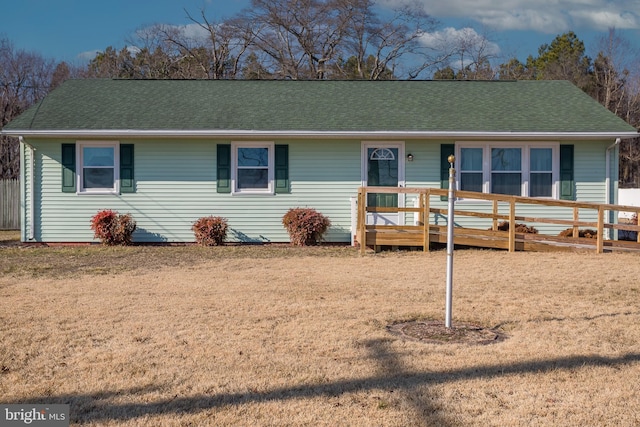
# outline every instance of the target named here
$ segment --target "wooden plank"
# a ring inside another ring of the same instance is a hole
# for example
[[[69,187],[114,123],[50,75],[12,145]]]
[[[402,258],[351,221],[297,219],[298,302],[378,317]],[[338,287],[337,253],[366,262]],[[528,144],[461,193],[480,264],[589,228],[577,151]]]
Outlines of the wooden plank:
[[[493,216],[492,225],[492,229],[497,232],[498,226],[498,218],[499,214],[498,207],[498,201],[493,199],[492,204],[492,212]]]
[[[417,207],[367,207],[365,211],[372,213],[388,213],[409,212],[420,212],[420,209]]]
[[[422,226],[412,225],[382,225],[366,225],[366,230],[373,231],[394,231],[396,230],[422,232]]]
[[[510,204],[509,217],[509,252],[515,252],[515,199],[512,199]]]
[[[422,214],[423,228],[423,251],[427,253],[430,249],[430,234],[429,230],[430,212],[430,203],[429,199],[426,194],[421,194],[420,197],[421,204],[423,208]]]
[[[603,253],[604,230],[604,207],[600,206],[598,210],[597,234],[597,253],[599,254]]]
[[[619,224],[605,224],[605,228],[615,229],[615,230],[636,231],[640,231],[640,226],[631,224],[623,224],[617,223]]]
[[[571,226],[575,225],[579,227],[597,227],[597,222],[577,222],[570,220],[565,220],[545,218],[533,217],[524,217],[516,216],[514,220],[521,222],[528,222],[549,224],[562,225],[566,225]]]
[[[492,201],[492,213],[472,211],[458,208],[453,215],[492,219],[492,228],[497,227],[498,220],[508,220],[511,226],[508,232],[479,229],[456,227],[454,237],[454,244],[507,249],[511,252],[518,250],[558,250],[594,248],[599,252],[617,250],[640,250],[640,225],[606,223],[604,212],[628,210],[640,212],[640,207],[628,207],[591,203],[580,203],[560,200],[534,199],[511,196],[464,192],[456,192],[457,197],[474,198]],[[357,240],[362,241],[361,250],[365,254],[365,246],[372,245],[377,250],[382,246],[421,246],[428,252],[430,243],[446,243],[446,226],[430,225],[432,213],[447,215],[447,209],[431,208],[430,197],[448,194],[447,190],[406,188],[402,189],[377,187],[368,189],[363,187],[358,192],[358,213]],[[371,192],[398,193],[418,193],[419,206],[408,208],[372,208],[371,212],[419,212],[417,225],[389,226],[366,225],[366,202],[367,190]],[[515,212],[520,206],[529,204],[567,207],[573,211],[573,220],[519,216]],[[570,238],[537,234],[515,233],[515,221],[563,225],[571,227],[575,236]],[[638,242],[604,241],[604,229],[636,231],[638,235]],[[579,221],[579,209],[596,209],[598,217],[598,222]],[[597,228],[597,239],[589,239],[576,237],[580,227]],[[499,214],[499,203],[509,203],[509,215]]]
[[[465,216],[485,218],[493,218],[493,214],[489,213],[459,210],[454,210],[454,216]],[[434,208],[430,210],[432,213],[439,214],[445,216],[447,213],[447,209],[441,208]],[[508,220],[510,216],[506,215],[497,215],[497,219]]]
[[[361,187],[358,192],[358,223],[359,227],[358,234],[358,238],[360,245],[360,252],[363,256],[366,252],[366,205],[366,191]]]

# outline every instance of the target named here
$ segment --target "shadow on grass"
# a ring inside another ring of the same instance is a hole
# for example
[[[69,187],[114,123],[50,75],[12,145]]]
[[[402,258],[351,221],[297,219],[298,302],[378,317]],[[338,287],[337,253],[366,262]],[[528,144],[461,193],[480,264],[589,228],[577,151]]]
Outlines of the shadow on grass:
[[[406,369],[389,347],[389,340],[382,339],[365,342],[378,366],[379,374],[372,377],[336,381],[324,384],[311,384],[245,393],[204,394],[164,399],[148,403],[109,403],[107,399],[158,391],[164,387],[152,385],[138,388],[116,390],[84,395],[75,394],[38,396],[26,401],[2,402],[25,404],[46,402],[51,404],[62,403],[71,404],[71,422],[125,421],[149,415],[178,414],[188,414],[228,406],[321,397],[333,397],[356,392],[378,390],[400,392],[404,394],[404,399],[413,409],[416,424],[438,425],[445,427],[456,424],[453,419],[449,420],[439,415],[431,403],[436,397],[424,393],[420,399],[414,391],[419,387],[434,385],[463,380],[481,379],[560,370],[569,370],[590,367],[611,367],[640,362],[640,353],[631,353],[618,357],[578,356],[510,364],[477,366],[455,370],[435,372],[412,372]]]

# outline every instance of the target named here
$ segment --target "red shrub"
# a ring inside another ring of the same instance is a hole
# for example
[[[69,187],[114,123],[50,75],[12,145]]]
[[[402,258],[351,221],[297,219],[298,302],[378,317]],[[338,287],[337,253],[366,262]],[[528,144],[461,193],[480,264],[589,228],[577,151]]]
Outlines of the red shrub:
[[[596,239],[597,237],[597,231],[592,229],[581,229],[579,230],[578,231],[578,237]],[[560,238],[561,237],[573,237],[573,228],[568,228],[559,233]]]
[[[102,210],[91,218],[91,228],[94,232],[94,237],[100,239],[104,245],[128,245],[132,243],[132,235],[136,228],[136,223],[130,214],[119,215],[116,211],[110,210]]]
[[[519,233],[534,234],[538,234],[538,230],[535,227],[520,223],[515,223],[515,231]],[[504,221],[499,223],[497,227],[499,231],[509,231],[510,226],[508,221]]]
[[[226,238],[228,226],[227,219],[220,217],[209,216],[200,218],[193,224],[192,229],[194,232],[197,243],[204,246],[217,246],[222,244]]]
[[[313,209],[309,208],[291,208],[283,217],[282,222],[290,237],[291,245],[300,246],[313,245],[318,243],[331,224],[330,220],[325,216]]]

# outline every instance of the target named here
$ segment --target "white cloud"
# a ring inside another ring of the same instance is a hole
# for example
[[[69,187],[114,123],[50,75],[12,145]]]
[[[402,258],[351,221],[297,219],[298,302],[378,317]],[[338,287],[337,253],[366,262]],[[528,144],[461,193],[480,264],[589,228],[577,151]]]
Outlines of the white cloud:
[[[453,0],[441,1],[419,0],[381,0],[380,4],[384,7],[393,7],[409,2],[421,4],[426,12],[438,19],[456,18],[472,20],[497,30],[529,30],[545,33],[554,33],[580,29],[601,31],[611,27],[622,29],[640,29],[640,2],[624,0],[504,0],[500,1],[490,0]]]
[[[626,11],[619,11],[611,10],[607,11],[599,10],[583,10],[571,12],[574,22],[579,23],[580,26],[592,28],[602,31],[606,30],[609,28],[614,27],[617,29],[635,29],[640,28],[640,17],[632,12]]]
[[[458,69],[468,65],[481,58],[496,58],[501,52],[499,45],[489,40],[488,37],[479,34],[475,29],[467,27],[461,29],[457,29],[452,27],[448,27],[442,30],[430,33],[425,33],[421,38],[420,42],[425,46],[435,50],[443,51],[451,51],[455,52],[449,64],[453,69]]]
[[[96,57],[103,50],[99,50],[97,49],[95,50],[91,50],[79,53],[76,58],[82,61],[90,61]]]
[[[175,26],[184,36],[190,39],[195,40],[206,40],[209,36],[209,32],[196,23],[189,24],[180,26]]]
[[[421,43],[425,46],[434,49],[441,49],[444,47],[455,45],[460,46],[464,45],[466,50],[473,51],[481,50],[485,55],[496,56],[500,54],[501,49],[497,44],[488,40],[488,38],[478,33],[475,29],[467,27],[461,29],[457,29],[452,27],[448,27],[442,30],[430,33],[425,33],[421,38]]]

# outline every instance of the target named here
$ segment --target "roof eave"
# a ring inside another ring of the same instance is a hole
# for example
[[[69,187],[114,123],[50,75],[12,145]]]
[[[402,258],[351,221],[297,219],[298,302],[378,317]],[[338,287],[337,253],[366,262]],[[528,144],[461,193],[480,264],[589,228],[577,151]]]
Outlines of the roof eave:
[[[568,132],[496,131],[349,131],[301,131],[241,130],[145,130],[111,129],[87,130],[78,129],[72,130],[39,130],[21,129],[9,130],[0,131],[2,135],[19,137],[44,138],[171,138],[179,137],[186,138],[308,138],[338,139],[345,138],[368,139],[503,139],[529,139],[542,140],[565,139],[587,140],[608,139],[626,139],[640,136],[638,132],[628,131],[614,132],[590,131]]]

